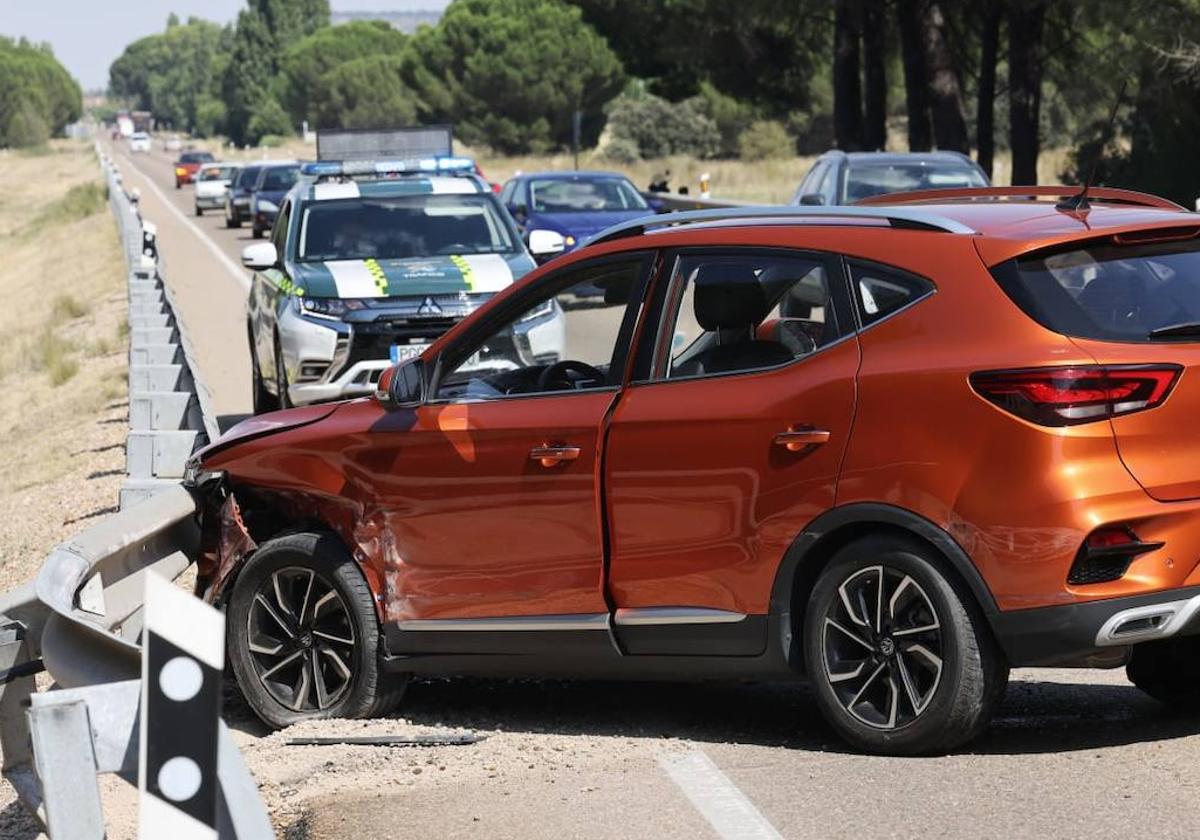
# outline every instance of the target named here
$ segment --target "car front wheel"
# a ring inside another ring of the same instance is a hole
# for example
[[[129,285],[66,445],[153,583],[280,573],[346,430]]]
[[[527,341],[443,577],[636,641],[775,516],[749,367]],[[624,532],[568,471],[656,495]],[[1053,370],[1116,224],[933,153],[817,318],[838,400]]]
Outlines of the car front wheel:
[[[402,698],[406,679],[381,672],[378,653],[379,628],[370,587],[340,540],[328,533],[294,533],[265,542],[250,558],[236,579],[227,610],[229,658],[240,689],[254,712],[267,724],[278,729],[306,719],[371,717],[389,712]]]
[[[806,608],[803,639],[807,672],[815,685],[818,704],[829,723],[850,743],[867,752],[894,755],[935,754],[952,750],[982,733],[1007,684],[1008,666],[968,594],[945,572],[934,552],[919,542],[900,537],[876,536],[854,541],[837,552],[818,579]]]

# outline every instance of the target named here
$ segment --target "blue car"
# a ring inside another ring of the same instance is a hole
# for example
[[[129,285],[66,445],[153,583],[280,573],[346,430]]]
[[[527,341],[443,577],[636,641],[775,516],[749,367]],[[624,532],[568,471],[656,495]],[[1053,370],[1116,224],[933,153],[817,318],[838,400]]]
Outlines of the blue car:
[[[517,223],[527,244],[532,234],[535,238],[543,236],[539,231],[546,231],[563,237],[563,253],[570,251],[599,231],[618,223],[654,213],[654,209],[626,177],[618,173],[595,171],[559,171],[520,174],[507,181],[499,196]],[[540,262],[551,257],[538,257]]]
[[[272,230],[282,200],[299,178],[300,163],[296,162],[273,162],[263,164],[251,194],[249,212],[253,237],[259,239]]]

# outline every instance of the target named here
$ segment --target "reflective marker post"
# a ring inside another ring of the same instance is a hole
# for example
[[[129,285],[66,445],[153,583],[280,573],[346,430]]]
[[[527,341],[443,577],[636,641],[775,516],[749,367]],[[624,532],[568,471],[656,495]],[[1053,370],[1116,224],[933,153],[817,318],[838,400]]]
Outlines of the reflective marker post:
[[[139,787],[140,796],[139,837],[143,840],[216,840],[218,833],[218,740],[225,629],[224,617],[218,611],[153,573],[146,575],[146,615],[142,675]]]

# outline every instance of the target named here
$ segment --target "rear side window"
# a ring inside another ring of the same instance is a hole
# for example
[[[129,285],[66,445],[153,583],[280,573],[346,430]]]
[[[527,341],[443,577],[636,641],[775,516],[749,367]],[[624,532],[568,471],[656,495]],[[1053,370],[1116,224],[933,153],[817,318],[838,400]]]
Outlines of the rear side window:
[[[868,326],[925,296],[934,290],[933,284],[926,279],[865,263],[849,262],[855,300],[863,327]]]
[[[661,333],[655,366],[658,378],[678,378],[726,374],[780,366],[810,355],[848,332],[836,313],[831,276],[826,258],[748,252],[736,255],[682,255],[675,261],[669,293],[668,328]]]
[[[1172,242],[1129,246],[1105,242],[1074,249],[1043,253],[1006,263],[992,270],[1003,289],[1027,315],[1050,329],[1069,336],[1100,340],[1133,342],[1200,337],[1200,241]]]

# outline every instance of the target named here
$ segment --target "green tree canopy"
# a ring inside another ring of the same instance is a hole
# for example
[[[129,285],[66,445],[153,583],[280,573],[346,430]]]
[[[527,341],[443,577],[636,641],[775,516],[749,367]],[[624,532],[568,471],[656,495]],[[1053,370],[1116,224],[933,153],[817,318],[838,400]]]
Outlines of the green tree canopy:
[[[62,131],[67,124],[78,119],[82,113],[82,94],[78,84],[55,58],[48,45],[34,45],[24,39],[16,41],[0,36],[0,147],[37,146]]]
[[[339,105],[329,101],[335,95],[344,101],[347,96],[358,102],[371,100],[371,94],[366,88],[358,89],[353,77],[369,84],[371,80],[363,75],[363,67],[345,69],[344,65],[373,60],[379,56],[401,56],[407,40],[406,36],[383,21],[354,21],[342,25],[320,29],[287,48],[280,63],[281,75],[282,101],[295,124],[307,119],[313,125],[337,125]],[[390,67],[379,78],[379,101],[389,100],[398,90],[400,82],[396,64],[375,62],[375,68]]]
[[[419,96],[419,115],[427,122],[451,122],[465,142],[485,145],[510,154],[567,146],[571,142],[573,111],[581,110],[583,143],[594,145],[604,124],[604,106],[623,89],[625,78],[620,61],[604,39],[582,20],[580,11],[559,0],[453,0],[437,27],[421,29],[412,39],[405,63],[405,81]]]
[[[130,101],[133,107],[151,111],[160,123],[204,134],[220,129],[212,120],[213,108],[211,102],[220,98],[220,81],[228,65],[232,31],[213,23],[192,17],[184,24],[169,21],[165,32],[140,39],[131,44],[110,67],[110,94]]]

